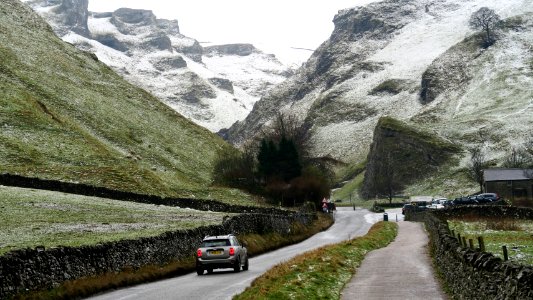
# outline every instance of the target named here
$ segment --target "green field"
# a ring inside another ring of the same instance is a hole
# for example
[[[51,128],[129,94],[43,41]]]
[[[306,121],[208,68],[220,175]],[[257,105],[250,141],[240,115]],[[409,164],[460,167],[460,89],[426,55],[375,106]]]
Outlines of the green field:
[[[448,220],[449,226],[456,234],[459,233],[469,239],[476,241],[478,236],[482,236],[484,240],[486,251],[494,254],[494,255],[503,259],[502,246],[506,246],[508,250],[509,260],[525,265],[533,265],[533,220],[520,220],[493,218],[495,219],[461,220]]]
[[[124,239],[135,239],[141,237],[154,236],[168,231],[193,228],[204,225],[221,224],[223,217],[231,214],[200,211],[188,209],[153,205],[83,196],[38,190],[0,186],[0,254],[17,249],[42,245],[46,247],[88,245]]]

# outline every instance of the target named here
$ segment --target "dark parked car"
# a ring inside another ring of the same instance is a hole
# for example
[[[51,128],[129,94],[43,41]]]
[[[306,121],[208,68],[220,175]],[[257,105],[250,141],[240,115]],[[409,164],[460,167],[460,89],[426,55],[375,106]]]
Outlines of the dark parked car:
[[[206,269],[208,273],[213,273],[213,269],[222,268],[233,268],[235,272],[239,272],[241,270],[248,270],[249,266],[247,249],[246,246],[241,244],[234,235],[230,234],[229,235],[219,236],[206,236],[197,251],[196,262],[196,270],[198,275],[202,275]]]
[[[405,204],[402,208],[402,215],[405,215],[406,211],[410,209],[413,209],[413,205],[411,204]]]
[[[475,196],[471,196],[467,197],[463,197],[455,198],[453,202],[453,205],[473,205],[478,204],[478,201],[477,201]]]
[[[477,201],[481,203],[488,203],[497,201],[501,198],[495,193],[483,193],[476,196]]]

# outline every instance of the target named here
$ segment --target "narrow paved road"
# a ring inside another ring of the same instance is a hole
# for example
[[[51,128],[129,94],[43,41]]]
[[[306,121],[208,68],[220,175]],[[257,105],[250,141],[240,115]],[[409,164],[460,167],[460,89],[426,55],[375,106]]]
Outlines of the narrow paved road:
[[[356,274],[342,292],[341,300],[362,299],[418,299],[422,300],[429,299],[447,299],[435,277],[427,249],[428,237],[422,223],[406,222],[399,222],[399,231],[395,240],[386,247],[370,252],[363,261]]]
[[[287,260],[303,252],[328,244],[335,243],[358,236],[365,235],[373,222],[381,219],[380,214],[376,215],[367,210],[347,208],[339,208],[336,214],[336,222],[331,228],[324,232],[319,233],[301,243],[287,247],[265,254],[250,259],[250,270],[234,273],[229,269],[215,270],[213,274],[199,276],[195,273],[147,284],[140,285],[99,295],[90,299],[108,300],[131,299],[155,299],[159,300],[174,299],[228,299],[244,290],[257,277],[280,262]]]

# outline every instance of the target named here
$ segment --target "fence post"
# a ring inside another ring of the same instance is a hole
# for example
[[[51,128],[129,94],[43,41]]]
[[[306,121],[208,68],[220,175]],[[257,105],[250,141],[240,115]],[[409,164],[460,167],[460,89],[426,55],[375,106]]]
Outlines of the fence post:
[[[470,239],[468,240],[470,249],[474,250],[474,244],[473,239]]]
[[[462,244],[465,249],[467,246],[466,238],[463,236],[462,239]]]
[[[462,240],[461,235],[459,232],[457,235],[457,239],[461,247],[462,247]]]
[[[484,240],[482,236],[479,236],[478,239],[479,247],[481,252],[485,252],[485,247]]]
[[[503,245],[502,247],[504,259],[506,261],[508,261],[508,253],[506,245]]]

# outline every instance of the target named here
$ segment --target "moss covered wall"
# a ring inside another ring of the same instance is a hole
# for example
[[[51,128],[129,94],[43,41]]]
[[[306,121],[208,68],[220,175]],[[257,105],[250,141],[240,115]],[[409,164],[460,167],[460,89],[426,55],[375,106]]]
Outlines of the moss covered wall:
[[[482,252],[477,249],[470,249],[462,246],[450,232],[447,221],[448,218],[470,215],[485,217],[502,217],[522,219],[533,219],[533,209],[499,206],[474,207],[470,206],[431,212],[417,213],[406,217],[412,220],[424,221],[430,236],[430,245],[432,249],[435,264],[444,280],[451,297],[455,299],[533,299],[533,266],[526,266],[507,261],[503,261],[490,253]]]

